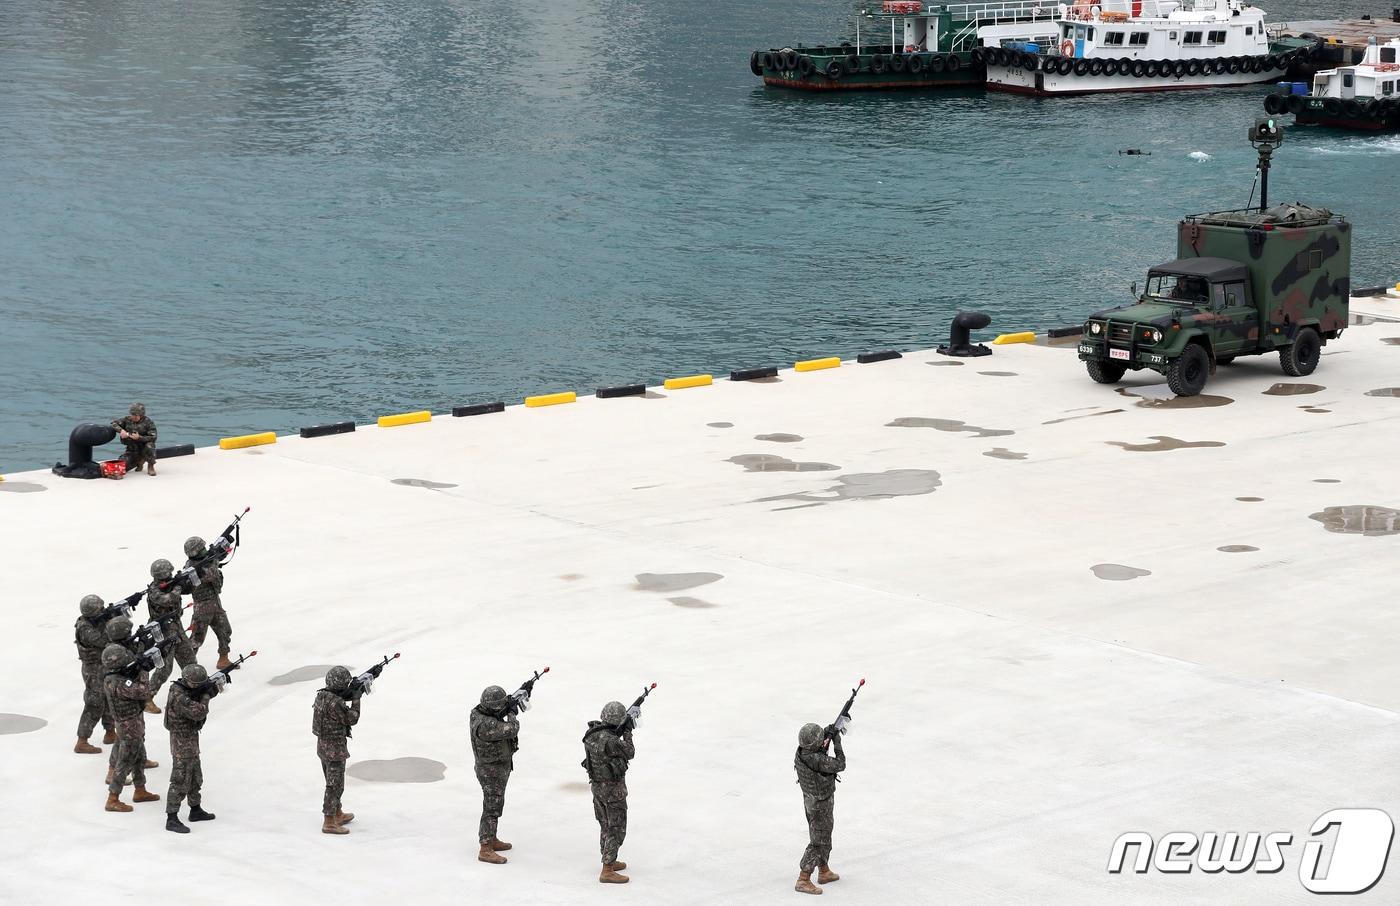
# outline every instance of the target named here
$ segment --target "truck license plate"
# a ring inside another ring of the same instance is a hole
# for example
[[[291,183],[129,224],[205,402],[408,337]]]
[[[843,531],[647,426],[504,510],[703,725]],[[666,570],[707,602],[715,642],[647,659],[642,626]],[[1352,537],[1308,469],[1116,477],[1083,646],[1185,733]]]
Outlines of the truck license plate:
[[[1119,349],[1109,349],[1109,356],[1111,359],[1124,360],[1130,360],[1130,354],[1129,350]]]

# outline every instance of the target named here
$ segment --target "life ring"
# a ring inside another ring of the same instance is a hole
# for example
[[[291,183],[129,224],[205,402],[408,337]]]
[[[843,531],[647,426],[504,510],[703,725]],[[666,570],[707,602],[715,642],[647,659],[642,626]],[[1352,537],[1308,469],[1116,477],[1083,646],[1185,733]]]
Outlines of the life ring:
[[[1287,112],[1296,115],[1302,112],[1306,103],[1303,97],[1298,95],[1289,95],[1284,101]]]
[[[935,54],[930,56],[927,67],[932,73],[942,73],[947,67],[947,58],[940,54]]]
[[[1060,52],[1063,57],[1072,58],[1075,56],[1075,42],[1069,39],[1065,39],[1060,46]]]
[[[803,55],[798,58],[798,64],[797,69],[800,74],[804,76],[810,75],[815,69],[815,65],[808,55]]]
[[[906,69],[911,74],[921,74],[925,68],[925,61],[922,55],[916,54],[912,54],[907,57]]]
[[[1284,99],[1279,95],[1271,93],[1265,97],[1263,106],[1266,113],[1272,115],[1276,115],[1284,111],[1280,109]]]
[[[884,54],[877,53],[872,55],[870,63],[870,72],[880,74],[886,72],[887,68],[887,60]]]
[[[832,59],[827,64],[824,70],[825,75],[832,80],[839,80],[845,73],[845,68],[840,60],[836,59]]]

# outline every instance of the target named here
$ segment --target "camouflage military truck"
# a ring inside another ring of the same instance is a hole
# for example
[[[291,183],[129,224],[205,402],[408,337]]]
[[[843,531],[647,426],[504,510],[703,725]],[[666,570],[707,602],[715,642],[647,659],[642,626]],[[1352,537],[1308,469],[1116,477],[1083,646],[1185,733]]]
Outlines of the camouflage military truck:
[[[1317,366],[1323,344],[1338,337],[1349,321],[1351,224],[1326,209],[1293,205],[1188,216],[1178,224],[1178,259],[1150,268],[1144,290],[1135,304],[1097,312],[1085,324],[1078,352],[1094,382],[1115,384],[1129,370],[1151,369],[1165,375],[1173,392],[1183,397],[1200,394],[1217,365],[1226,365],[1239,356],[1278,352],[1284,373],[1294,377],[1310,374]]]

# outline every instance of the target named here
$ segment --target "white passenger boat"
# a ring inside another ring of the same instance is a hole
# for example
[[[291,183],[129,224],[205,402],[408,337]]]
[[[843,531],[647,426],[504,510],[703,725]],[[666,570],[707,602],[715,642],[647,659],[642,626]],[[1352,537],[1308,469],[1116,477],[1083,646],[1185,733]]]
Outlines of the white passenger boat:
[[[1012,43],[983,48],[989,90],[1045,95],[1069,95],[1108,92],[1179,90],[1254,84],[1282,79],[1295,57],[1308,52],[1311,45],[1303,39],[1272,41],[1266,30],[1264,11],[1238,0],[1104,0],[1092,3],[1059,4],[1056,45]]]
[[[1265,111],[1271,114],[1292,113],[1299,124],[1310,124],[1369,131],[1400,129],[1400,38],[1394,38],[1382,45],[1372,36],[1360,63],[1316,72],[1309,93],[1281,93],[1268,95],[1264,100]]]

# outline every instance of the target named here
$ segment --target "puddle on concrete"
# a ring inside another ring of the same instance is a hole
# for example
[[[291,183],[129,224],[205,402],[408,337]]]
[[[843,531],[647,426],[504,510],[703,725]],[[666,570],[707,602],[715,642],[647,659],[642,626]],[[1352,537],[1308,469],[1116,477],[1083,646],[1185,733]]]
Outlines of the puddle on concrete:
[[[1069,416],[1046,421],[1041,425],[1053,425],[1079,419],[1088,418],[1111,414],[1121,413],[1127,410],[1119,409],[1113,409],[1081,415]],[[1070,412],[1076,410],[1066,410]]]
[[[1242,496],[1240,497],[1236,497],[1235,500],[1242,502],[1262,502],[1265,498],[1252,496]]]
[[[431,759],[416,757],[402,757],[388,760],[371,760],[355,762],[347,767],[346,772],[350,777],[371,782],[400,783],[430,783],[442,781],[445,776],[445,764]]]
[[[959,361],[930,361],[925,364],[937,367],[961,367],[966,363]]]
[[[559,579],[565,581],[577,581],[584,578],[583,574],[573,573],[566,573],[558,576]]]
[[[41,492],[47,490],[46,486],[35,483],[8,481],[0,481],[0,492],[25,493]]]
[[[1391,387],[1387,388],[1381,388],[1368,391],[1364,394],[1373,397],[1385,397],[1400,398],[1400,387]]]
[[[1126,581],[1145,576],[1150,576],[1152,571],[1118,564],[1098,564],[1090,567],[1095,576],[1101,579],[1113,581]]]
[[[980,371],[978,374],[988,376],[1018,376],[1018,373],[1005,371]]]
[[[1331,506],[1318,513],[1311,514],[1309,518],[1321,522],[1329,532],[1375,536],[1400,534],[1400,510],[1382,506],[1368,505]]]
[[[591,787],[589,783],[585,782],[564,782],[557,787],[562,791],[574,793],[591,793]]]
[[[457,484],[431,481],[431,480],[411,478],[397,478],[391,480],[391,483],[402,486],[419,487],[427,489],[444,489],[457,487]]]
[[[801,492],[758,499],[753,502],[767,502],[783,500],[805,501],[813,505],[844,500],[863,499],[883,499],[895,497],[929,494],[941,486],[940,473],[934,470],[916,469],[897,469],[879,473],[859,473],[838,477],[838,484],[822,491]]]
[[[1313,406],[1300,406],[1299,408],[1306,413],[1317,414],[1326,414],[1332,412],[1332,410]]]
[[[1000,447],[996,447],[989,451],[984,451],[982,455],[1003,460],[1025,460],[1028,454],[1023,452],[1016,452]]]
[[[1185,441],[1174,437],[1153,435],[1149,437],[1156,443],[1146,444],[1135,444],[1124,442],[1105,442],[1111,445],[1118,446],[1127,451],[1136,452],[1155,452],[1194,448],[1223,447],[1226,443],[1214,441]]]
[[[311,681],[323,681],[326,674],[334,665],[323,664],[303,666],[274,677],[267,681],[270,685],[279,686]]]
[[[680,607],[697,609],[714,608],[720,605],[692,597],[687,597],[683,596],[667,598],[668,602]]]
[[[1218,546],[1217,551],[1231,553],[1254,552],[1260,549],[1250,545],[1236,544],[1231,545]]]
[[[718,581],[723,578],[722,574],[710,572],[696,572],[694,573],[659,574],[644,573],[635,575],[636,583],[633,590],[655,592],[674,592],[693,588]]]
[[[0,713],[0,735],[22,734],[36,731],[47,725],[46,720],[32,716],[8,713]]]
[[[1385,344],[1395,346],[1400,346],[1400,337],[1388,337],[1386,338],[1380,338],[1380,341]]]
[[[1341,483],[1341,480],[1337,479],[1325,478],[1313,479],[1313,483],[1327,483],[1325,484]]]
[[[793,443],[802,441],[804,438],[798,435],[783,433],[755,435],[754,440],[773,442],[776,443]]]
[[[728,428],[733,427],[733,423],[729,422],[713,422],[707,423],[707,427],[716,428]]]
[[[1305,395],[1320,392],[1326,389],[1325,386],[1307,383],[1296,383],[1280,382],[1273,384],[1269,389],[1262,391],[1263,395],[1284,396]]]
[[[889,427],[931,428],[941,431],[950,432],[965,432],[972,433],[977,437],[996,437],[1013,435],[1015,431],[1004,429],[990,429],[968,424],[960,420],[914,417],[902,417],[885,424]]]
[[[744,454],[729,458],[725,461],[743,466],[747,472],[798,472],[839,470],[840,466],[822,462],[796,462],[779,456],[768,454]]]
[[[1135,397],[1139,400],[1135,405],[1139,408],[1164,409],[1188,409],[1211,408],[1228,405],[1234,402],[1234,398],[1204,394],[1187,397],[1176,396],[1165,383],[1134,387],[1123,387],[1115,388],[1115,392],[1126,397]]]

